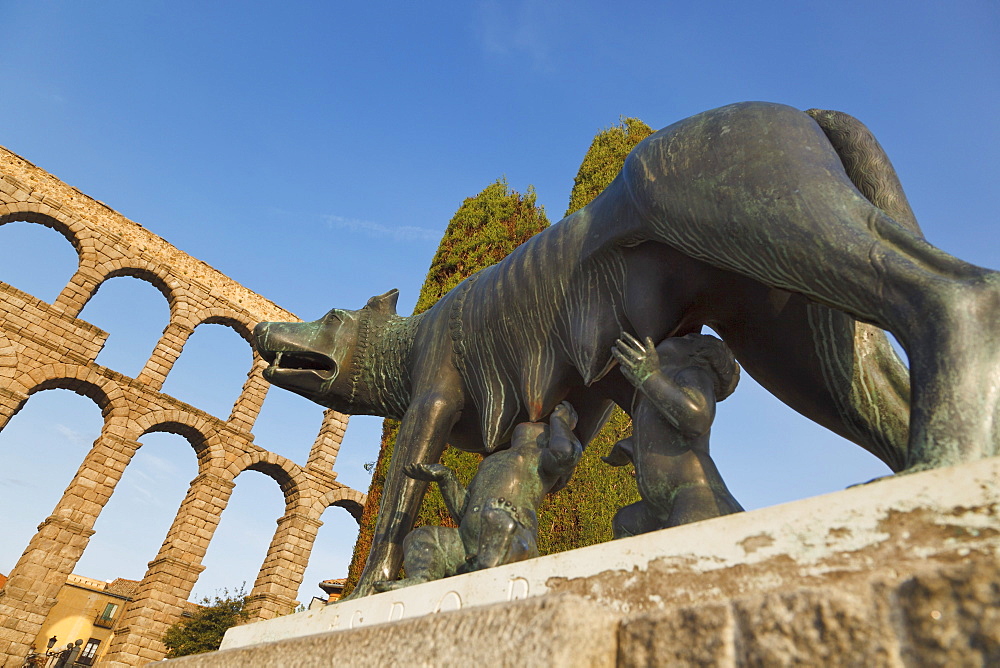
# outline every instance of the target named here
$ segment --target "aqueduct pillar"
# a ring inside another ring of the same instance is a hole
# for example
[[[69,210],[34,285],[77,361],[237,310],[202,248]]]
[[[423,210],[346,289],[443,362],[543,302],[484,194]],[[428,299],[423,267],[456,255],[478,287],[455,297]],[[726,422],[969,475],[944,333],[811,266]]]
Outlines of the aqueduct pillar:
[[[213,473],[202,473],[193,479],[163,545],[140,584],[134,601],[127,606],[105,659],[110,666],[127,666],[140,665],[162,658],[166,650],[162,642],[164,633],[183,611],[199,575],[204,569],[202,561],[235,485],[234,481]]]
[[[107,502],[139,444],[105,432],[95,443],[73,480],[51,514],[41,525],[12,571],[6,584],[0,592],[0,629],[12,631],[0,634],[0,656],[24,656],[39,630],[60,589],[78,562],[94,532],[93,527],[101,510]]]

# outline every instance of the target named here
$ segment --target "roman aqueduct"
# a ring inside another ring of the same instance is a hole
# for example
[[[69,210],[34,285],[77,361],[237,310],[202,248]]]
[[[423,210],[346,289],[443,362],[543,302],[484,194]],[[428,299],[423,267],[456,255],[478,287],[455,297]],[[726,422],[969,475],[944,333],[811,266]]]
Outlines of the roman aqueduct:
[[[0,147],[0,225],[21,220],[51,227],[67,238],[79,255],[78,270],[51,305],[0,282],[0,430],[36,391],[66,388],[93,400],[103,412],[103,428],[65,493],[33,537],[0,592],[0,657],[7,657],[5,666],[20,665],[63,584],[83,553],[97,519],[139,446],[138,439],[149,432],[168,432],[184,436],[196,453],[199,468],[159,551],[150,563],[136,595],[125,611],[105,659],[109,665],[134,666],[163,657],[161,638],[168,624],[179,617],[203,567],[202,561],[240,472],[253,469],[272,477],[281,488],[286,506],[251,592],[251,618],[265,620],[292,610],[325,509],[338,504],[359,518],[365,495],[338,482],[332,470],[347,423],[347,416],[328,410],[306,462],[299,464],[253,444],[252,430],[269,386],[260,374],[265,364],[255,355],[245,383],[228,419],[224,421],[161,392],[165,380],[195,326],[206,323],[228,325],[248,341],[254,324],[263,320],[294,320],[298,318],[18,156]],[[129,275],[150,282],[166,297],[170,311],[169,323],[141,372],[133,379],[94,363],[108,334],[77,317],[104,280]]]

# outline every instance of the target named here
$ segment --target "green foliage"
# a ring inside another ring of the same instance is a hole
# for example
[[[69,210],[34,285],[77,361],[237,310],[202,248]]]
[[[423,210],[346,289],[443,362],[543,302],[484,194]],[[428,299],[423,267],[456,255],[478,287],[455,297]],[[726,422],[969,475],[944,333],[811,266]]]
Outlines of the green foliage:
[[[618,125],[612,126],[596,135],[579,169],[570,198],[569,206],[566,212],[567,216],[585,206],[609,185],[621,169],[626,156],[641,141],[654,131],[639,119],[621,117]]]
[[[474,197],[465,199],[448,226],[433,259],[415,308],[415,314],[425,311],[468,276],[501,260],[523,242],[549,225],[544,209],[537,206],[534,188],[530,186],[524,196],[511,190],[505,178],[500,178]]]
[[[425,311],[468,276],[503,259],[519,245],[550,225],[543,209],[537,206],[535,190],[530,185],[524,196],[511,190],[505,178],[500,178],[474,197],[465,199],[449,223],[433,259],[415,308],[415,314]],[[381,446],[361,521],[361,527],[344,590],[345,594],[353,590],[359,578],[371,547],[376,519],[399,425],[397,421],[385,419]],[[436,485],[431,485],[416,519],[415,526],[430,525],[455,526]],[[442,457],[442,463],[454,469],[462,482],[468,485],[482,457],[448,447]]]
[[[228,589],[222,589],[222,594],[203,598],[199,603],[202,607],[190,617],[183,618],[168,628],[163,638],[163,643],[168,648],[167,658],[173,658],[217,650],[221,643],[226,630],[247,620],[248,615],[245,609],[249,598],[245,591],[245,584],[231,594]]]

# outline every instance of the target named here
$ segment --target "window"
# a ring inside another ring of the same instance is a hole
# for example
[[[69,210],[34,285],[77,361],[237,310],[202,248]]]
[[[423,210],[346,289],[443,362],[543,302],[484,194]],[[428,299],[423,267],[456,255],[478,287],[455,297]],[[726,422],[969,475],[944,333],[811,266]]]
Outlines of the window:
[[[102,612],[97,615],[94,621],[94,625],[103,628],[113,628],[114,624],[114,618],[119,606],[113,603],[108,603]]]
[[[118,608],[118,604],[108,603],[105,608],[101,616],[102,619],[107,620],[112,620]]]
[[[86,645],[84,647],[76,662],[78,664],[88,666],[93,665],[97,652],[99,646],[101,641],[95,638],[90,638]]]

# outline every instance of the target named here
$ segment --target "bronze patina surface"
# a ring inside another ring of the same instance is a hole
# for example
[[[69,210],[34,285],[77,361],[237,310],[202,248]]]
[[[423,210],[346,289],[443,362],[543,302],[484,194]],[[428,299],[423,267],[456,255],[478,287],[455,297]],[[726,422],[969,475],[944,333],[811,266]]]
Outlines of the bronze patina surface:
[[[402,547],[427,484],[404,475],[407,465],[436,463],[446,444],[484,454],[505,448],[517,424],[542,421],[561,401],[569,401],[581,416],[575,434],[586,444],[600,427],[613,403],[628,408],[634,389],[621,373],[613,373],[612,347],[623,331],[643,341],[686,335],[708,325],[718,332],[747,372],[789,406],[875,454],[895,471],[927,469],[994,455],[998,450],[1000,379],[1000,275],[952,257],[925,242],[887,157],[867,128],[848,115],[751,101],[702,113],[661,130],[637,146],[612,184],[595,201],[529,240],[501,262],[470,277],[423,314],[404,319],[395,314],[395,292],[375,298],[361,311],[334,310],[314,323],[261,323],[254,332],[259,353],[271,364],[265,375],[271,382],[341,411],[403,419],[385,489],[373,547],[355,595],[371,594],[376,581],[393,579],[402,563]],[[894,354],[881,328],[893,333],[908,353],[911,374]]]
[[[440,464],[412,464],[403,471],[409,477],[439,484],[446,506],[459,527],[422,526],[409,533],[404,541],[404,564],[407,577],[402,580],[376,582],[376,590],[384,591],[523,560],[539,556],[537,509],[546,495],[567,485],[582,452],[582,445],[572,432],[578,419],[572,407],[564,401],[550,414],[549,423],[523,423],[515,429],[510,448],[492,454],[484,459],[467,489],[463,487],[452,470]]]
[[[718,402],[729,396],[735,389],[739,379],[739,368],[729,348],[715,336],[699,334],[668,338],[655,347],[651,339],[641,342],[624,332],[612,351],[623,374],[636,389],[631,406],[633,434],[615,444],[605,462],[618,466],[632,463],[641,500],[618,510],[613,521],[613,536],[620,538],[743,511],[725,484],[710,454],[709,437]]]

